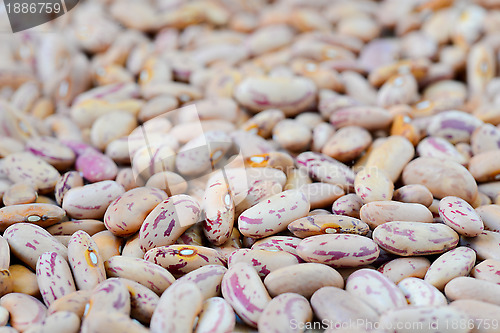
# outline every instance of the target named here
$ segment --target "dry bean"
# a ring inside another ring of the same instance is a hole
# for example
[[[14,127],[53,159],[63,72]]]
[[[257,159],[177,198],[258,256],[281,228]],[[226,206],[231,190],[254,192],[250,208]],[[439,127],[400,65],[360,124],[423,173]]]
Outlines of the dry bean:
[[[342,162],[348,162],[356,158],[372,143],[372,139],[370,133],[363,128],[355,126],[348,126],[340,129],[336,132],[330,138],[322,147],[321,151],[322,153]]]
[[[195,283],[201,292],[204,300],[214,297],[219,296],[221,292],[221,285],[222,279],[225,274],[227,270],[224,266],[216,265],[206,265],[186,274],[177,280],[180,281],[189,281]]]
[[[0,236],[0,269],[5,270],[9,268],[10,262],[10,248],[8,242],[4,237]]]
[[[32,325],[43,322],[46,316],[47,308],[37,299],[31,296],[19,293],[11,293],[0,297],[0,305],[9,311],[10,317],[10,323],[12,327],[22,332],[29,328]]]
[[[30,333],[75,333],[79,332],[80,328],[80,318],[75,314],[71,312],[65,311],[61,311],[52,315],[48,315],[41,323],[30,326],[25,332]]]
[[[455,278],[448,283],[445,288],[444,291],[447,298],[452,301],[460,299],[466,299],[482,301],[500,306],[500,285],[485,280],[475,279],[471,277],[460,276]]]
[[[478,235],[484,230],[484,224],[480,217],[467,202],[460,198],[452,196],[447,196],[440,201],[439,206],[439,214],[444,223],[460,234],[469,237],[473,237]]]
[[[70,236],[74,233],[80,230],[84,231],[91,236],[101,231],[107,230],[103,222],[98,220],[86,219],[88,220],[75,220],[64,222],[59,223],[47,228],[48,232],[55,236]]]
[[[204,301],[202,309],[198,318],[198,322],[196,325],[194,332],[197,333],[206,333],[210,332],[217,333],[221,333],[233,331],[235,326],[235,317],[233,309],[227,301],[219,297],[213,297]]]
[[[441,224],[417,222],[394,221],[382,224],[375,228],[372,235],[374,241],[383,249],[391,253],[403,256],[422,255],[442,253],[457,246],[459,238],[455,231],[447,226]]]
[[[411,277],[424,278],[427,271],[431,265],[430,261],[426,258],[422,257],[411,257],[409,258],[399,258],[389,261],[378,268],[377,270],[397,285],[401,280]]]
[[[471,276],[477,279],[489,281],[500,285],[500,261],[491,259],[487,259],[478,264],[473,268],[471,272]]]
[[[50,305],[47,311],[47,315],[51,315],[57,312],[65,312],[67,311],[75,313],[79,318],[83,317],[89,302],[91,295],[91,291],[87,290],[82,290],[80,291],[76,291],[59,298]]]
[[[414,184],[412,185],[405,185],[394,191],[393,200],[402,202],[407,203],[418,203],[428,207],[432,204],[433,198],[432,193],[425,186],[418,184]]]
[[[22,265],[16,265],[11,265],[8,270],[10,272],[12,283],[12,292],[26,294],[35,297],[40,298],[40,291],[38,285],[36,274],[34,273],[28,268]]]
[[[360,218],[360,210],[363,205],[363,202],[361,198],[355,194],[346,194],[335,201],[332,206],[332,211],[334,214],[341,215],[349,216],[355,218]]]
[[[74,152],[69,148],[63,144],[58,140],[51,137],[38,137],[35,139],[31,139],[26,142],[25,150],[42,159],[53,166],[59,170],[64,170],[72,166],[75,161],[76,156]]]
[[[0,326],[2,327],[6,326],[9,320],[9,313],[6,308],[2,307],[0,307]]]
[[[5,206],[9,206],[21,204],[25,204],[34,203],[37,199],[38,196],[36,191],[31,185],[23,183],[15,183],[8,188],[5,192],[3,196],[3,202]]]
[[[116,278],[110,278],[100,283],[93,289],[89,300],[88,307],[85,311],[85,317],[88,318],[92,316],[96,313],[103,313],[101,312],[109,313],[118,312],[129,315],[131,310],[130,295],[126,284],[121,281],[123,280]]]
[[[94,312],[82,321],[81,331],[83,333],[100,333],[113,332],[136,333],[146,333],[150,331],[136,321],[131,319],[130,317],[119,312],[113,312],[109,313],[103,312]]]
[[[500,151],[496,150],[491,150],[473,156],[469,163],[469,170],[472,175],[476,180],[476,181],[481,182],[497,180],[500,173],[500,166],[498,163],[500,156]]]
[[[439,137],[428,137],[419,142],[417,149],[419,156],[423,157],[427,157],[436,158],[444,160],[451,160],[463,165],[465,165],[468,161],[450,142],[443,138]]]
[[[123,239],[113,235],[110,231],[106,230],[95,234],[91,237],[97,246],[97,250],[101,256],[103,263],[107,260],[112,257],[120,254],[120,250],[122,246],[122,241]]]
[[[228,258],[228,266],[230,269],[235,263],[244,262],[254,267],[261,277],[265,277],[270,273],[281,268],[292,265],[295,265],[299,263],[297,257],[289,253],[281,251],[282,252],[277,252],[261,250],[240,249],[231,253]]]
[[[368,225],[358,219],[350,217],[338,215],[329,215],[310,216],[298,219],[288,225],[288,229],[297,237],[304,238],[311,236],[325,234],[333,234],[340,233],[364,235],[368,233],[369,229]]]
[[[107,180],[111,180],[115,179],[118,171],[118,168],[114,161],[106,155],[103,154],[92,149],[87,149],[89,150],[85,151],[78,156],[75,163],[75,169],[81,173],[83,177],[91,182],[99,182]]]
[[[146,287],[134,281],[129,280],[125,279],[120,279],[127,287],[130,294],[131,310],[131,317],[137,320],[145,325],[149,324],[154,311],[158,304],[159,296],[152,291]]]
[[[424,206],[420,204],[406,203],[402,203],[394,201],[375,201],[365,204],[360,211],[360,216],[361,220],[369,225],[373,229],[385,223],[395,221],[411,221],[428,223],[433,222],[432,213]]]
[[[404,295],[409,305],[414,306],[432,306],[447,305],[447,300],[443,293],[441,292],[435,287],[426,281],[419,278],[413,277],[409,277],[402,280],[398,283],[398,287],[400,288]]]
[[[18,204],[6,207],[0,208],[0,230],[4,231],[10,226],[20,223],[31,223],[46,228],[63,221],[66,216],[65,211],[56,205],[39,203],[35,203],[33,204]]]
[[[475,262],[476,256],[474,251],[466,247],[458,247],[443,254],[433,262],[426,274],[424,280],[441,290],[444,288],[447,283],[456,277],[461,276],[467,276],[470,272]]]
[[[303,124],[298,121],[290,119],[284,119],[279,122],[274,126],[273,131],[273,140],[279,144],[283,148],[293,152],[302,152],[308,149],[310,145],[312,138],[312,133],[309,127]]]
[[[75,279],[76,284],[79,290],[90,290],[97,286],[100,282],[104,281],[106,277],[103,258],[101,256],[96,242],[85,232],[80,230],[73,233],[68,244],[68,260]]]
[[[259,319],[258,324],[259,332],[274,332],[278,331],[301,332],[302,330],[298,328],[290,330],[290,322],[305,323],[311,321],[313,315],[311,307],[307,299],[300,295],[289,293],[285,293],[274,298],[268,303]]]
[[[482,205],[476,208],[476,212],[480,217],[484,225],[484,229],[489,231],[500,232],[500,205],[492,205],[486,204],[488,205]]]
[[[36,267],[37,282],[43,299],[46,305],[49,306],[57,299],[72,292],[76,291],[75,283],[68,263],[65,258],[64,258],[56,252],[44,252],[38,259]]]
[[[482,233],[475,237],[468,238],[462,236],[461,240],[460,245],[468,247],[472,249],[476,252],[478,260],[482,260],[491,259],[500,260],[500,254],[499,250],[500,244],[500,234],[495,232],[484,230]]]
[[[484,333],[491,332],[491,329],[484,326],[479,323],[482,321],[487,321],[491,320],[493,322],[499,318],[500,314],[500,306],[498,306],[484,302],[473,300],[457,300],[450,303],[450,307],[458,309],[468,314],[470,318],[474,320],[474,331],[480,333]]]
[[[80,187],[84,185],[83,179],[79,172],[75,171],[69,171],[62,175],[58,181],[55,186],[54,192],[55,198],[58,204],[61,205],[64,197],[67,192],[71,189],[76,187]]]

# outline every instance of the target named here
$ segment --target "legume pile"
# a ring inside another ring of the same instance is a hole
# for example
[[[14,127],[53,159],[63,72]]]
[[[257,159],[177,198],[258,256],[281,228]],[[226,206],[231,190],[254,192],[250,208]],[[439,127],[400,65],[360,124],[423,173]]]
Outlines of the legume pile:
[[[500,1],[407,0],[359,1],[302,0],[87,0],[59,19],[22,33],[0,33],[0,223],[0,332],[250,332],[301,332],[312,329],[341,332],[500,332],[500,80],[497,76],[500,44]],[[8,31],[6,12],[0,12],[0,30]]]

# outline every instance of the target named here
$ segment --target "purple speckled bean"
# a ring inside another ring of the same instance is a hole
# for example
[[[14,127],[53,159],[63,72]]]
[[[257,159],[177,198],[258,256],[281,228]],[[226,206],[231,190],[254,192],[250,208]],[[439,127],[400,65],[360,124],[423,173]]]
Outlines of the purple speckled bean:
[[[96,243],[86,232],[80,230],[74,233],[68,243],[68,260],[75,278],[76,286],[77,284],[79,290],[90,290],[106,279],[106,275],[103,261]]]
[[[378,226],[387,222],[396,221],[407,221],[431,223],[433,219],[432,213],[424,206],[420,204],[408,203],[404,203],[393,201],[375,201],[365,204],[360,211],[360,217],[362,221],[368,224],[371,228],[375,228]]]
[[[104,263],[108,277],[116,277],[123,278],[140,283],[159,295],[161,295],[175,280],[171,273],[164,268],[154,264],[141,258],[136,258],[120,256],[114,256]]]
[[[288,293],[284,293],[274,298],[268,303],[258,321],[258,330],[263,333],[280,332],[303,332],[299,325],[295,325],[295,328],[291,327],[291,322],[302,323],[306,323],[312,321],[313,313],[310,304],[306,298],[298,294]]]
[[[108,180],[70,189],[65,195],[63,203],[63,209],[72,217],[82,219],[101,219],[104,215],[106,210],[110,203],[125,192],[123,187],[114,181]]]
[[[153,314],[150,327],[152,333],[173,332],[185,333],[192,332],[195,320],[202,309],[203,296],[197,286],[191,282],[181,282],[170,287],[163,293]]]
[[[492,150],[496,150],[500,149],[500,128],[488,123],[486,123],[481,126],[477,128],[473,133],[470,140],[471,146],[472,151],[474,155],[484,152]]]
[[[489,231],[500,232],[500,205],[482,205],[476,208],[477,213],[480,217],[484,225],[484,229]]]
[[[374,106],[352,106],[348,107],[344,107],[338,110],[331,115],[329,120],[332,125],[337,128],[352,126],[358,126],[368,130],[374,130],[386,128],[393,121],[393,115],[385,109]]]
[[[59,223],[48,228],[47,229],[48,232],[55,236],[70,236],[74,233],[80,230],[87,232],[91,236],[106,229],[104,224],[102,221],[90,219],[86,219],[82,220],[73,220]]]
[[[394,188],[393,182],[387,177],[386,173],[376,168],[366,168],[357,173],[354,182],[355,193],[362,199],[364,203],[367,203],[375,201],[387,201],[392,199]]]
[[[3,236],[8,241],[11,252],[29,266],[30,268],[35,269],[38,258],[45,252],[53,251],[56,252],[66,259],[68,255],[68,251],[66,247],[59,242],[49,233],[41,227],[33,224],[25,223],[18,223],[11,226],[6,229]]]
[[[80,330],[80,319],[75,313],[67,311],[61,311],[47,316],[41,323],[30,326],[28,330],[24,331],[27,333],[49,332],[56,333],[78,333]]]
[[[461,235],[469,237],[474,237],[478,235],[483,231],[484,227],[483,221],[471,205],[470,205],[463,199],[453,196],[448,196],[440,200],[439,205],[439,214],[444,223]]]
[[[447,139],[450,143],[468,142],[474,130],[483,124],[481,120],[468,113],[459,111],[446,111],[434,116],[427,129],[428,133],[433,136],[441,137]]]
[[[445,139],[440,137],[428,137],[420,141],[416,149],[420,157],[427,157],[436,158],[444,160],[451,160],[463,165],[467,163],[466,159],[455,147],[455,146]]]
[[[388,252],[402,256],[426,255],[443,253],[457,246],[459,239],[458,234],[452,229],[444,224],[400,221],[393,221],[382,224],[375,228],[372,235],[373,239],[380,247]]]
[[[425,186],[418,184],[412,184],[410,185],[405,185],[394,191],[393,200],[402,202],[407,203],[418,203],[428,207],[432,204],[433,200],[432,194]]]
[[[127,315],[130,315],[131,308],[129,291],[126,285],[118,278],[111,278],[102,282],[93,289],[90,297],[89,304],[85,317],[90,317],[92,313],[107,312],[119,312]]]
[[[332,211],[334,214],[341,215],[349,216],[355,218],[360,218],[360,210],[363,205],[363,202],[361,198],[355,194],[351,193],[343,196],[336,200],[332,205]]]
[[[69,171],[64,174],[61,177],[55,185],[54,194],[56,200],[59,205],[62,205],[63,200],[64,196],[70,189],[78,187],[83,187],[84,183],[83,179],[79,172],[75,171]]]
[[[390,280],[381,273],[375,270],[367,269],[360,269],[350,275],[346,282],[345,290],[351,294],[357,296],[375,309],[380,314],[392,309],[396,309],[404,307],[408,305],[404,295],[401,290],[397,287],[395,283]]]
[[[439,327],[439,332],[448,333],[465,333],[470,332],[470,328],[466,326],[446,327],[452,323],[467,323],[469,319],[467,314],[457,309],[446,306],[429,306],[417,308],[411,307],[403,309],[396,309],[388,312],[381,316],[379,322],[381,327],[390,327],[397,328],[392,330],[395,333],[399,333],[408,332],[404,328],[412,325],[416,325],[416,327],[423,327],[428,328],[428,332],[436,332]]]
[[[298,237],[303,238],[324,234],[351,234],[366,235],[369,231],[369,226],[359,219],[346,216],[338,215],[326,214],[324,215],[308,216],[294,221],[288,225],[288,230]]]
[[[496,260],[500,260],[500,252],[498,251],[500,242],[500,233],[484,230],[482,233],[475,237],[466,237],[462,236],[460,241],[460,245],[468,247],[472,249],[476,252],[477,258],[479,260],[492,259]]]
[[[298,255],[304,260],[308,262],[313,262],[326,264],[335,267],[355,267],[369,264],[375,261],[379,255],[379,248],[370,238],[353,234],[349,234],[329,235],[328,234],[309,237],[301,241],[297,248]]]
[[[224,297],[231,305],[240,318],[247,324],[253,327],[257,327],[258,320],[264,309],[271,299],[259,276],[253,267],[245,263],[238,263],[228,269],[222,280],[222,293]]]
[[[48,309],[47,314],[50,315],[57,312],[64,311],[69,311],[74,313],[80,318],[82,318],[91,295],[91,290],[81,290],[79,291],[73,292],[57,299],[56,301],[52,302]]]
[[[203,205],[205,212],[205,220],[203,223],[203,232],[208,240],[215,245],[221,245],[227,241],[230,238],[234,223],[235,207],[234,201],[230,191],[230,185],[221,180],[217,180],[213,183],[207,184]]]
[[[204,301],[203,305],[194,333],[228,333],[234,331],[235,323],[235,314],[230,304],[224,299],[220,297],[213,297]]]
[[[354,189],[354,181],[355,175],[351,169],[342,163],[335,160],[327,155],[311,152],[305,152],[298,155],[296,159],[296,162],[299,168],[304,168],[312,178],[319,180],[319,181],[341,186],[347,191]]]
[[[252,265],[262,278],[266,276],[271,272],[287,266],[299,264],[297,257],[287,252],[281,251],[275,251],[277,252],[261,250],[240,249],[231,253],[231,254],[228,258],[228,267],[232,267],[235,263],[244,262]]]
[[[168,198],[154,208],[148,215],[143,222],[139,232],[139,240],[142,249],[146,251],[159,246],[165,246],[173,244],[188,228],[198,221],[201,211],[200,205],[194,197],[182,194]]]
[[[468,276],[474,266],[476,259],[476,255],[475,251],[467,247],[460,246],[443,254],[432,263],[425,275],[424,280],[440,290],[442,290],[448,282],[457,277],[462,276]]]
[[[431,264],[427,258],[423,257],[411,257],[407,258],[398,258],[391,260],[380,266],[377,270],[393,282],[397,284],[402,280],[408,277],[414,277],[423,278]]]
[[[46,305],[49,306],[57,299],[72,292],[76,291],[75,283],[68,262],[60,255],[56,252],[44,252],[38,259],[36,267],[36,273],[38,285],[43,299]]]
[[[30,184],[41,194],[51,192],[54,188],[60,176],[59,172],[51,165],[42,159],[28,152],[9,154],[4,160],[3,167],[6,169],[9,180],[15,183],[18,182],[22,182]]]
[[[238,219],[238,227],[241,233],[245,236],[256,238],[262,238],[276,233],[285,230],[290,222],[302,217],[306,216],[310,209],[310,205],[304,194],[298,190],[289,190],[277,194],[270,197],[243,212]]]
[[[402,280],[398,283],[398,287],[400,288],[404,295],[409,305],[416,306],[433,306],[446,305],[448,303],[444,294],[435,287],[426,281],[419,278],[413,277],[409,277]]]
[[[96,151],[92,150],[87,150],[80,154],[77,158],[75,164],[76,170],[82,173],[83,177],[93,183],[102,181],[107,180],[114,180],[118,172],[118,168],[115,162],[108,156]]]
[[[150,332],[147,328],[123,313],[114,311],[115,312],[93,312],[83,320],[81,328],[81,333],[111,332],[134,333],[146,333]]]
[[[131,280],[123,279],[123,278],[119,280],[124,283],[129,291],[130,295],[131,309],[131,317],[137,320],[146,325],[149,325],[152,316],[154,311],[158,304],[160,297],[155,293],[148,288],[137,282]]]
[[[500,261],[491,259],[487,259],[476,265],[471,272],[471,276],[477,279],[485,280],[496,283],[496,284],[500,284]]]
[[[59,170],[64,170],[72,166],[75,161],[76,156],[74,152],[69,148],[58,140],[54,138],[50,137],[38,137],[28,140],[26,143],[25,149],[35,155],[39,157]]]
[[[104,216],[104,223],[107,229],[117,236],[125,237],[130,236],[139,231],[143,222],[147,216],[157,205],[168,197],[164,191],[154,188],[139,187],[126,192],[113,201],[108,207]]]
[[[146,252],[144,256],[145,260],[152,262],[165,268],[175,276],[178,277],[183,275],[203,266],[213,264],[225,266],[226,260],[217,250],[203,246],[181,245],[170,245],[168,246],[156,247]]]
[[[270,251],[284,251],[295,255],[300,258],[297,254],[296,249],[298,245],[302,240],[302,239],[296,237],[288,236],[270,236],[272,237],[267,237],[257,241],[251,246],[252,250],[256,249],[260,249]]]
[[[180,283],[178,282],[188,281],[192,282],[196,284],[200,290],[205,300],[214,297],[219,296],[221,292],[221,285],[222,279],[227,270],[224,266],[216,265],[206,265],[186,274],[173,283]]]
[[[10,317],[10,322],[11,326],[21,332],[24,331],[32,325],[40,323],[46,318],[47,309],[44,304],[34,297],[20,293],[10,293],[0,298],[0,305],[9,311]]]

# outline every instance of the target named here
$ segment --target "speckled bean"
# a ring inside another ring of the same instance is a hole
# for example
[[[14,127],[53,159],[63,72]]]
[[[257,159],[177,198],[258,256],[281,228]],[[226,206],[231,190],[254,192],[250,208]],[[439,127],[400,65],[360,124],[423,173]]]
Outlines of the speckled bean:
[[[348,162],[358,157],[372,142],[372,138],[369,132],[363,128],[356,126],[348,126],[340,129],[331,136],[322,147],[321,151],[322,153],[342,162]]]
[[[427,130],[430,135],[435,136],[442,137],[453,143],[468,142],[474,130],[483,124],[481,120],[467,113],[459,111],[446,111],[434,116]]]
[[[45,252],[52,251],[56,252],[66,259],[68,253],[66,247],[60,243],[49,233],[41,227],[33,224],[23,223],[17,223],[5,229],[4,237],[8,242],[12,253],[18,258],[28,265],[30,268],[35,269],[37,261],[40,255]]]
[[[17,223],[31,223],[46,228],[62,221],[66,216],[65,211],[56,205],[39,203],[34,203],[32,204],[21,204],[4,207],[0,209],[0,230],[5,231],[8,227]]]
[[[4,159],[4,166],[7,172],[9,180],[13,182],[22,182],[30,184],[40,193],[47,193],[53,190],[60,176],[59,172],[51,165],[40,158],[28,152],[24,152],[18,153],[11,154]]]
[[[147,216],[142,224],[139,233],[139,240],[142,249],[146,251],[159,246],[164,246],[173,244],[189,227],[198,221],[201,211],[200,206],[196,199],[187,195],[176,195],[166,199],[155,207]]]
[[[413,277],[409,277],[402,280],[398,283],[398,286],[404,294],[407,301],[409,305],[414,306],[432,306],[447,305],[447,300],[443,293],[441,292],[435,287],[426,281],[419,278]]]
[[[440,200],[439,207],[439,214],[444,223],[461,235],[472,237],[479,235],[484,230],[484,224],[480,217],[471,205],[470,205],[464,200],[460,198],[452,196],[447,196]]]
[[[244,262],[254,267],[261,277],[265,277],[270,273],[281,268],[292,265],[295,265],[299,263],[297,257],[289,253],[283,251],[277,252],[261,250],[240,249],[233,252],[228,258],[228,267],[231,267],[237,263]]]
[[[370,131],[372,130],[383,129],[387,127],[392,123],[393,115],[384,109],[376,106],[351,106],[342,108],[334,112],[330,117],[329,121],[334,127],[339,128],[350,126],[358,126]]]
[[[59,223],[47,228],[48,232],[55,236],[70,236],[77,231],[81,230],[86,232],[91,236],[101,231],[107,230],[103,222],[98,220],[87,219],[85,220],[75,220],[64,222]]]
[[[111,231],[115,235],[124,237],[129,236],[139,231],[144,220],[151,211],[161,202],[167,198],[167,194],[163,191],[155,188],[151,188],[139,187],[126,192],[114,200],[108,207],[104,215],[104,223],[107,229]]]
[[[417,222],[393,221],[377,226],[372,235],[373,239],[380,247],[388,252],[402,256],[426,255],[442,253],[457,246],[459,238],[455,231],[447,226],[441,224]]]
[[[115,162],[110,158],[108,156],[96,151],[92,148],[93,149],[88,149],[80,154],[77,158],[75,164],[75,169],[81,173],[83,177],[91,182],[99,182],[107,180],[111,180],[115,179],[118,172],[118,168]]]
[[[225,258],[220,255],[216,250],[207,247],[199,246],[177,245],[171,245],[167,246],[157,247],[146,252],[144,256],[145,260],[152,262],[165,268],[175,276],[178,277],[194,270],[208,264],[215,264],[223,266],[225,265]]]
[[[335,234],[340,233],[364,235],[368,234],[369,228],[367,224],[358,219],[346,216],[328,214],[330,215],[321,215],[304,217],[294,221],[288,225],[288,230],[292,232],[296,237],[305,238],[311,236],[325,234]]]
[[[489,303],[473,300],[463,299],[465,300],[457,300],[450,303],[451,307],[458,309],[468,314],[471,319],[474,319],[474,332],[482,333],[486,333],[491,332],[491,327],[485,327],[488,325],[482,325],[483,322],[487,321],[491,321],[497,328],[496,321],[500,316],[500,307]]]
[[[455,146],[445,139],[440,137],[428,137],[419,142],[417,147],[417,151],[420,157],[428,157],[435,158],[443,160],[451,160],[456,162],[462,165],[464,165],[468,162],[466,158],[455,148]]]
[[[258,320],[266,306],[271,300],[269,295],[259,276],[252,266],[245,263],[237,263],[228,269],[222,280],[222,293],[224,297],[231,305],[240,318],[247,324],[253,327],[257,327]]]
[[[472,204],[477,194],[477,185],[473,177],[469,171],[461,165],[452,161],[444,161],[434,158],[420,157],[407,164],[403,172],[403,181],[405,185],[412,184],[420,184],[425,186],[430,190],[434,197],[440,199],[449,196],[456,196],[461,198]]]
[[[380,314],[390,310],[406,307],[407,303],[405,297],[401,291],[394,283],[378,271],[367,269],[360,269],[350,275],[346,282],[345,290],[351,294],[356,296],[364,301],[375,309]]]
[[[220,245],[226,242],[230,237],[234,224],[235,206],[234,201],[229,184],[222,180],[215,180],[217,181],[207,183],[203,205],[205,212],[205,220],[203,223],[203,232],[208,240],[215,245]]]
[[[56,200],[59,205],[61,205],[64,197],[67,192],[71,189],[76,187],[80,187],[84,185],[83,179],[79,172],[75,171],[69,171],[64,173],[61,177],[57,182],[54,189],[54,195]]]
[[[375,201],[390,200],[392,199],[394,188],[393,182],[387,177],[386,173],[376,168],[365,168],[356,175],[354,182],[355,193],[366,203]]]
[[[473,268],[471,272],[471,276],[477,279],[489,281],[500,285],[500,261],[491,259],[487,259],[478,264]]]
[[[122,244],[123,239],[116,236],[109,231],[108,230],[104,230],[93,235],[92,238],[96,245],[97,245],[98,251],[101,257],[103,262],[114,256],[119,255]]]
[[[195,320],[202,309],[203,296],[197,286],[191,282],[181,282],[170,287],[163,293],[153,314],[150,327],[152,333],[171,332],[192,332]],[[172,311],[172,309],[182,309],[182,311]]]
[[[432,213],[424,206],[420,204],[404,203],[393,201],[376,201],[365,204],[360,211],[360,216],[361,220],[369,225],[373,229],[387,222],[396,221],[407,221],[431,223],[433,220]]]
[[[344,190],[339,186],[331,184],[324,183],[318,182],[302,185],[299,189],[303,192],[310,204],[310,208],[313,209],[330,206],[334,201],[345,194]]]
[[[120,281],[125,284],[130,294],[131,311],[130,316],[135,319],[139,321],[145,325],[149,325],[152,316],[154,311],[158,304],[159,300],[159,296],[148,288],[134,281],[121,278]]]
[[[399,258],[389,261],[378,268],[377,270],[393,282],[397,284],[402,280],[406,278],[411,277],[423,278],[431,264],[427,258],[421,257],[411,257],[407,258]]]
[[[194,330],[194,333],[220,333],[233,332],[235,325],[235,317],[234,312],[230,304],[222,298],[218,297],[213,297],[204,301],[201,312],[198,318],[198,322]]]
[[[224,266],[216,265],[206,265],[186,274],[177,280],[181,282],[184,281],[189,281],[195,283],[201,292],[203,296],[204,300],[214,297],[219,296],[221,292],[221,285],[222,279],[227,270]]]
[[[127,287],[119,278],[110,278],[97,285],[92,291],[89,301],[89,305],[86,310],[85,317],[89,317],[96,313],[105,312],[109,313],[118,312],[122,313],[126,315],[130,315],[131,308],[130,299],[130,295]]]
[[[101,219],[104,215],[106,210],[110,203],[125,192],[123,187],[114,181],[107,180],[71,189],[64,195],[63,208],[71,217],[78,218]]]
[[[68,244],[68,260],[75,278],[76,285],[79,290],[90,290],[106,279],[106,276],[104,266],[104,262],[100,254],[96,242],[85,232],[80,230],[75,232],[72,236]]]
[[[114,256],[106,261],[104,264],[106,269],[106,273],[108,277],[116,277],[123,278],[137,282],[143,285],[159,295],[161,295],[175,280],[171,273],[158,265],[153,264],[141,258],[136,258],[120,256]]]
[[[346,190],[350,190],[354,188],[354,180],[355,176],[352,170],[345,165],[323,154],[311,152],[305,152],[297,155],[296,162],[300,170],[303,167],[311,177],[323,182],[341,186]]]
[[[69,148],[56,139],[51,137],[39,137],[28,140],[26,143],[25,150],[42,159],[53,166],[59,170],[64,170],[72,166],[75,161],[76,156],[74,152]]]
[[[83,333],[101,333],[112,332],[135,333],[146,333],[150,331],[139,323],[128,316],[119,312],[94,312],[82,321],[81,331]]]
[[[288,116],[292,116],[298,114],[310,105],[313,101],[315,97],[317,89],[313,81],[303,77],[294,77],[290,78],[278,77],[250,77],[243,80],[237,87],[234,92],[236,100],[242,105],[255,112],[264,111],[262,110],[277,108],[281,110]],[[286,90],[286,94],[282,93]]]
[[[42,322],[38,324],[32,325],[24,332],[28,333],[78,333],[80,329],[80,318],[75,314],[71,312],[65,311],[61,311],[47,316]]]
[[[37,299],[31,296],[19,293],[11,293],[0,297],[0,305],[9,311],[10,315],[10,325],[22,333],[24,331],[32,325],[40,323],[45,319],[47,310],[44,304]]]
[[[305,264],[294,265],[281,268],[268,274],[264,280],[264,283],[270,295],[274,297],[284,293],[295,293],[303,296],[309,298],[319,289],[326,286],[331,286],[340,288],[344,288],[344,281],[341,275],[333,268],[326,265],[315,263],[303,263]]]
[[[498,180],[498,176],[500,173],[500,150],[491,150],[473,156],[469,162],[469,170],[473,177],[479,182]]]
[[[488,123],[485,123],[476,129],[472,134],[470,140],[472,152],[476,155],[484,152],[492,150],[496,150],[500,148],[500,129],[493,125]]]
[[[291,293],[285,293],[274,298],[268,303],[258,321],[258,327],[259,331],[264,333],[269,332],[300,332],[304,331],[297,326],[295,329],[290,327],[292,322],[301,323],[306,323],[312,320],[313,313],[308,301],[306,298],[300,295]]]
[[[83,317],[92,292],[89,290],[80,290],[71,293],[59,298],[50,305],[47,311],[48,316],[49,315],[62,311],[69,311],[75,313],[79,318]]]
[[[326,264],[335,267],[353,267],[370,264],[378,258],[379,252],[378,246],[369,238],[363,236],[352,234],[341,234],[339,235],[321,235],[309,237],[301,241],[297,248],[297,254],[304,260],[308,262],[313,262]]]
[[[38,259],[36,267],[37,282],[43,299],[46,305],[49,306],[57,299],[72,292],[76,291],[75,283],[68,263],[65,258],[64,258],[56,252],[44,252]]]
[[[361,198],[355,194],[351,193],[343,196],[338,199],[333,203],[332,208],[332,212],[335,214],[348,216],[359,219],[360,215],[360,210],[363,205],[363,202]]]

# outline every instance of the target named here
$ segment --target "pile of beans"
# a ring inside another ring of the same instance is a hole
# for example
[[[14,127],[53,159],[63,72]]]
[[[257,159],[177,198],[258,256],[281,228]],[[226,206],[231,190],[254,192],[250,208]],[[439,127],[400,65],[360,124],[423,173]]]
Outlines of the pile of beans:
[[[500,80],[497,76],[500,57],[500,0],[411,0],[353,1],[305,0],[86,0],[66,15],[42,26],[16,34],[0,33],[0,333],[11,332],[106,332],[301,332],[312,329],[342,332],[500,332]],[[8,32],[6,13],[0,11],[0,29]]]

